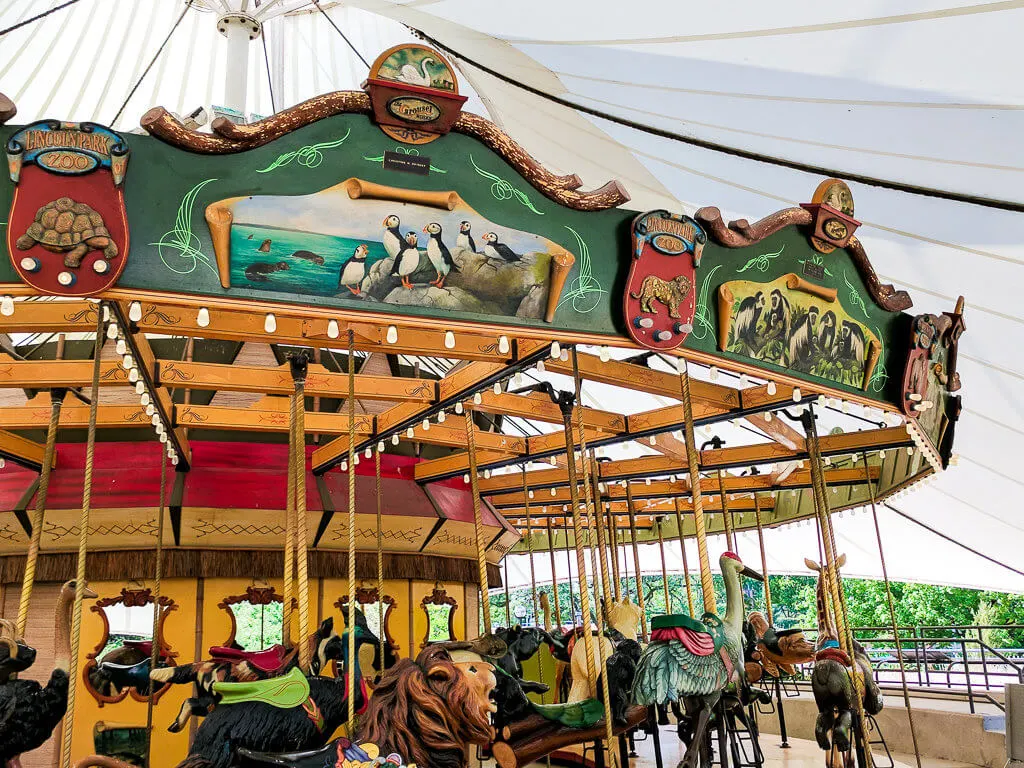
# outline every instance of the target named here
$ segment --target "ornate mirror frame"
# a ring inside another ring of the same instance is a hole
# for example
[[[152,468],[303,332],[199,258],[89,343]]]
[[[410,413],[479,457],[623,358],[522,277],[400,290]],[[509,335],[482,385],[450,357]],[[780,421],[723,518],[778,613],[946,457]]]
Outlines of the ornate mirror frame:
[[[427,629],[421,648],[432,642],[430,638],[431,624],[431,616],[428,606],[434,605],[439,606],[449,606],[448,619],[448,636],[447,640],[452,641],[456,640],[454,629],[454,621],[458,606],[457,600],[447,594],[446,590],[439,584],[435,584],[433,592],[422,599],[420,605],[426,616],[427,622]]]
[[[396,642],[390,630],[390,618],[397,605],[397,601],[390,595],[380,596],[376,587],[370,587],[358,586],[356,590],[356,603],[361,608],[366,605],[373,605],[379,601],[385,606],[383,622],[384,641],[397,652],[401,648]],[[342,617],[342,627],[347,618],[348,594],[340,597],[333,605],[340,610]]]
[[[222,645],[229,646],[235,641],[237,630],[237,620],[231,606],[247,602],[252,605],[269,605],[273,603],[283,603],[283,596],[277,593],[275,587],[263,583],[259,585],[254,584],[247,587],[245,594],[226,597],[217,604],[218,609],[224,610],[229,615],[231,626],[230,635]]]
[[[89,678],[90,673],[98,667],[98,658],[109,642],[110,624],[104,609],[111,606],[120,604],[126,607],[142,607],[155,602],[151,589],[140,586],[122,588],[120,594],[114,597],[102,598],[94,602],[90,607],[90,611],[97,613],[102,621],[103,631],[100,641],[92,652],[88,653],[81,673],[85,688],[96,700],[100,707],[122,701],[129,696],[136,701],[143,702],[148,701],[148,696],[141,696],[133,687],[127,687],[114,696],[106,696],[94,688]],[[158,602],[160,614],[157,637],[152,640],[159,643],[159,655],[169,666],[176,666],[175,658],[180,654],[173,651],[164,638],[164,625],[169,614],[178,609],[178,605],[169,597],[161,595]],[[153,696],[154,703],[158,702],[161,696],[171,688],[172,683],[166,683],[154,691]]]

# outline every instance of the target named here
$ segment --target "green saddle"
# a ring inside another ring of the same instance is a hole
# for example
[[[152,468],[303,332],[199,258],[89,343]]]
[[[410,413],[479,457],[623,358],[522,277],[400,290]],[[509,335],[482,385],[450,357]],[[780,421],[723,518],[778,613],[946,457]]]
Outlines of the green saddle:
[[[667,614],[655,616],[651,620],[651,630],[678,628],[683,628],[697,632],[707,632],[708,628],[703,622],[692,617],[687,614]]]
[[[286,674],[276,677],[260,680],[244,682],[214,682],[212,691],[221,696],[220,704],[236,704],[246,702],[262,702],[278,708],[288,709],[304,705],[310,696],[309,682],[305,675],[299,668],[295,667]]]

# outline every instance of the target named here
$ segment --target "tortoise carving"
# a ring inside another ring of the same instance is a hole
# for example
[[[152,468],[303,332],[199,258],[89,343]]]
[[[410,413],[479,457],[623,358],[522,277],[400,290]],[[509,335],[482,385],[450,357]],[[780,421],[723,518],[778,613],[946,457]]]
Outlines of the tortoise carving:
[[[33,222],[15,244],[18,249],[27,250],[37,244],[53,253],[64,253],[65,267],[78,268],[82,259],[91,249],[102,250],[105,258],[111,260],[117,256],[118,250],[100,214],[87,204],[79,203],[68,197],[63,197],[39,207]]]

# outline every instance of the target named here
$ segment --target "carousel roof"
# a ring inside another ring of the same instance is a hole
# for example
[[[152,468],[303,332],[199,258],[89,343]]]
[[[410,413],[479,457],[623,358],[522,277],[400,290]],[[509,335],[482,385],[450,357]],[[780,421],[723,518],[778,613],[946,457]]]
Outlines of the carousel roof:
[[[727,217],[755,219],[802,200],[824,174],[849,178],[864,221],[858,234],[883,280],[912,292],[917,312],[950,310],[960,294],[967,296],[969,326],[958,355],[965,405],[956,435],[961,465],[880,511],[890,572],[904,578],[1024,591],[1019,565],[1024,529],[1011,502],[1021,492],[1015,464],[1024,453],[1024,413],[1019,406],[1024,366],[1009,357],[1024,320],[1016,307],[1024,249],[1021,184],[1024,95],[1014,56],[1024,10],[1019,3],[947,4],[893,0],[862,6],[734,3],[679,10],[677,4],[652,0],[597,13],[584,2],[488,4],[441,0],[326,2],[224,0],[60,4],[38,0],[0,8],[0,49],[0,89],[18,104],[18,123],[45,117],[96,121],[131,131],[148,108],[159,104],[183,116],[226,103],[225,83],[236,71],[215,21],[225,9],[243,4],[263,21],[264,36],[249,46],[246,114],[267,115],[325,91],[358,88],[375,53],[420,33],[455,61],[470,97],[466,110],[487,115],[553,171],[579,174],[589,189],[619,178],[637,210],[661,207],[692,214],[699,205],[717,205]],[[630,415],[669,404],[672,398],[588,379],[583,400],[596,411]],[[878,560],[863,515],[838,526],[838,534],[865,557],[850,557],[849,574],[878,575]],[[785,543],[770,547],[780,569],[800,571],[806,532],[788,526],[772,533]],[[537,418],[505,417],[500,428],[506,434],[543,436],[556,426]],[[663,453],[666,446],[629,440],[604,449],[615,460]],[[769,436],[744,424],[716,429],[727,445],[767,443]],[[436,376],[457,370],[455,360],[430,359]],[[967,552],[958,543],[1015,567],[1010,571]],[[837,409],[829,417],[839,426],[858,419]],[[568,388],[565,373],[534,374]],[[956,543],[942,539],[909,520],[924,522]]]

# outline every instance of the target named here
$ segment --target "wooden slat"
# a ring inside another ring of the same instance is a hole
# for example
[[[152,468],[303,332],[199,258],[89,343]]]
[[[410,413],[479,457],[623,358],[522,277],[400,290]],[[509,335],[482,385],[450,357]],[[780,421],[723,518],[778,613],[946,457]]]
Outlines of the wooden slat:
[[[290,395],[295,389],[289,366],[271,367],[246,366],[161,360],[159,364],[159,382],[173,388],[221,391],[250,392],[265,394]],[[430,380],[359,374],[355,378],[356,398],[403,402],[430,403],[437,397],[436,382]],[[348,397],[348,374],[332,372],[320,365],[310,364],[305,385],[306,395],[339,398]],[[0,384],[3,380],[3,371],[0,365]]]
[[[514,416],[561,425],[563,421],[560,409],[546,394],[537,392],[521,395],[507,393],[495,394],[489,391],[482,394],[482,403],[473,407],[484,412]],[[584,427],[590,427],[611,433],[620,433],[626,431],[626,417],[617,413],[586,407],[583,410]]]
[[[33,441],[0,429],[0,455],[28,467],[39,470],[43,467],[45,450],[44,446]],[[50,466],[56,466],[56,452]]]
[[[18,361],[5,356],[0,362],[0,388],[20,388],[39,389],[84,387],[92,383],[93,360],[70,360]],[[119,360],[101,360],[100,386],[128,386],[128,373],[121,365]]]
[[[178,411],[178,423],[191,429],[207,429],[264,432],[287,432],[289,428],[289,413],[285,410],[250,408],[242,409],[213,406],[189,405],[180,407]],[[349,420],[347,413],[335,413],[307,411],[305,415],[306,433],[335,434],[348,434]],[[356,434],[372,434],[373,416],[356,414]]]
[[[792,427],[781,418],[774,416],[769,420],[766,414],[758,413],[746,416],[746,421],[766,434],[779,444],[791,450],[803,451],[805,447],[803,435]]]
[[[115,428],[142,427],[153,430],[150,418],[141,406],[107,405],[98,405],[97,428]],[[43,429],[48,425],[50,416],[49,399],[45,405],[33,405],[0,409],[0,429]],[[61,410],[59,423],[61,428],[77,428],[88,426],[89,407],[67,401]]]

